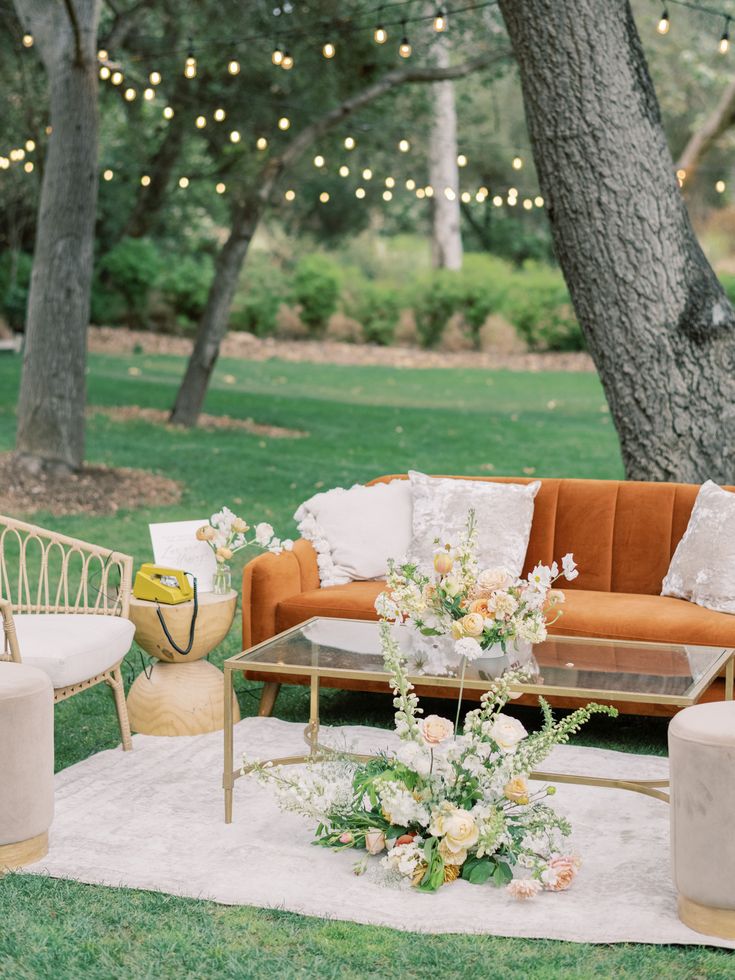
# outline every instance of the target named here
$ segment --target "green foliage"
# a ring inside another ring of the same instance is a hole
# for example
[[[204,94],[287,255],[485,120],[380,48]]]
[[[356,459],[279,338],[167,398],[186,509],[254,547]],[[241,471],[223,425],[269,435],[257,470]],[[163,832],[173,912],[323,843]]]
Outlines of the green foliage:
[[[140,325],[145,322],[150,291],[157,281],[160,270],[160,260],[157,247],[152,241],[145,239],[123,238],[104,256],[99,264],[99,272],[101,284],[105,289],[122,297],[126,312],[134,325]]]
[[[24,326],[30,283],[32,263],[32,257],[26,253],[8,250],[0,254],[0,312],[7,320],[12,329],[20,332]]]
[[[214,273],[214,262],[208,253],[199,253],[196,257],[188,256],[166,260],[166,267],[161,276],[158,284],[162,296],[178,316],[190,322],[196,321],[202,315]]]
[[[718,278],[731,304],[735,305],[735,275],[726,273],[720,273]]]
[[[353,283],[342,293],[342,303],[345,313],[359,322],[362,326],[365,342],[381,345],[390,345],[393,340],[402,304],[402,295],[400,290],[392,284],[384,282],[374,282],[362,279]]]
[[[583,336],[570,301],[567,289],[560,272],[547,266],[527,262],[520,271],[513,276],[504,304],[504,313],[532,349],[541,349],[563,351],[583,349],[585,345]]]
[[[336,311],[340,288],[340,280],[339,269],[335,262],[323,255],[312,253],[299,260],[294,270],[291,289],[292,300],[301,306],[301,319],[313,333],[318,334],[323,330],[329,317]]]
[[[268,336],[274,332],[276,325],[276,317],[280,304],[288,300],[288,284],[283,271],[274,264],[270,256],[264,253],[255,253],[249,258],[245,271],[244,277],[245,286],[236,299],[230,322],[231,329],[247,331],[261,337]]]

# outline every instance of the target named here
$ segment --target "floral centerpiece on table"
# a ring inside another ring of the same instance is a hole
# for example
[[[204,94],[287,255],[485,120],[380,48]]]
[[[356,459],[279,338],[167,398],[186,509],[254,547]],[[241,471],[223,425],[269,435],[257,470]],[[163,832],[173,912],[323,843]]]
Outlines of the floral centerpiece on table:
[[[294,542],[289,539],[282,540],[275,535],[274,528],[269,523],[261,522],[255,526],[252,537],[247,536],[251,528],[245,520],[237,516],[227,507],[223,507],[220,511],[210,516],[209,522],[196,530],[196,538],[207,543],[213,551],[217,564],[214,580],[214,592],[222,594],[230,590],[231,576],[228,563],[237,552],[247,547],[254,546],[275,554],[292,550]]]
[[[560,891],[570,887],[580,861],[562,843],[570,833],[569,821],[555,813],[547,802],[555,788],[544,785],[532,789],[528,777],[555,745],[565,742],[594,712],[617,714],[613,708],[591,704],[556,722],[547,703],[542,698],[543,727],[530,735],[520,721],[503,712],[514,683],[524,678],[518,671],[497,679],[482,698],[480,707],[467,713],[461,735],[450,720],[434,715],[421,719],[421,708],[407,676],[406,661],[386,622],[380,628],[385,662],[394,696],[395,728],[401,744],[367,762],[327,750],[300,773],[269,765],[243,762],[263,782],[274,787],[280,805],[317,821],[315,843],[338,850],[353,848],[368,852],[355,868],[356,874],[367,870],[368,855],[383,855],[377,870],[385,880],[430,892],[459,877],[471,883],[504,886],[513,897],[528,900],[543,890]]]

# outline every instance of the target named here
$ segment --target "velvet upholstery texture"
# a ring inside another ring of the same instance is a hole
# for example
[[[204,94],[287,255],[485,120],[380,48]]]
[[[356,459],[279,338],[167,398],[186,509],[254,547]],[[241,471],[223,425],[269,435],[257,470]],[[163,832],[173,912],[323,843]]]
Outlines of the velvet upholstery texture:
[[[703,608],[684,600],[659,595],[675,549],[685,531],[699,489],[698,485],[552,478],[543,480],[535,499],[534,515],[523,574],[540,562],[547,564],[572,551],[579,566],[579,578],[562,584],[566,597],[562,617],[552,626],[552,634],[657,642],[735,647],[735,616]],[[245,649],[313,616],[375,619],[374,602],[384,583],[358,582],[320,589],[315,550],[306,541],[297,541],[291,554],[259,556],[246,566],[243,581],[243,644]],[[530,478],[502,477],[461,477],[507,483],[532,483]],[[406,475],[391,474],[372,482],[386,482]]]

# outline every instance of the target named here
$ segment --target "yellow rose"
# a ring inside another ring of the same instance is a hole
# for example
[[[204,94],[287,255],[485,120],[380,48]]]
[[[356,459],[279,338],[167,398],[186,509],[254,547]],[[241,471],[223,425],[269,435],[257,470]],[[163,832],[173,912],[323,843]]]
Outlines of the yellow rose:
[[[449,553],[445,551],[439,551],[434,558],[434,568],[439,575],[447,575],[451,570],[454,563],[453,559]]]
[[[471,612],[466,615],[460,621],[462,625],[464,635],[474,637],[480,636],[484,628],[484,618],[482,614],[478,612]]]
[[[462,865],[467,857],[467,850],[463,849],[455,852],[449,849],[445,838],[440,841],[438,850],[444,860],[445,865]]]
[[[224,562],[229,560],[233,557],[233,553],[231,549],[227,547],[219,547],[216,551],[216,559],[221,562]]]
[[[443,838],[442,843],[442,855],[448,853],[455,856],[455,861],[448,863],[462,863],[458,858],[464,853],[465,858],[468,849],[478,842],[479,832],[473,816],[466,810],[451,807],[447,807],[432,820],[431,832]]]
[[[504,796],[510,801],[522,805],[528,804],[529,800],[529,788],[526,778],[522,776],[517,776],[510,780],[504,788]]]

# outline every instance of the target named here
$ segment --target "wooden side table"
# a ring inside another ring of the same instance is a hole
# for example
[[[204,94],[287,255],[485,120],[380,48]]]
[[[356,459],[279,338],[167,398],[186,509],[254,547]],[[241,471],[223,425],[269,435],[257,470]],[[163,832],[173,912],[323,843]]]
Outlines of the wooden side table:
[[[172,736],[200,734],[224,729],[224,679],[221,671],[204,659],[226,636],[232,624],[236,609],[237,593],[231,589],[227,595],[201,593],[192,649],[188,655],[182,655],[175,651],[166,638],[156,613],[156,603],[131,597],[129,615],[136,627],[135,640],[149,655],[158,659],[149,672],[142,672],[132,685],[127,700],[131,729],[142,734]],[[188,643],[193,601],[174,605],[160,605],[168,631],[178,646],[185,648]],[[233,693],[233,710],[235,721],[240,718],[238,705]]]

